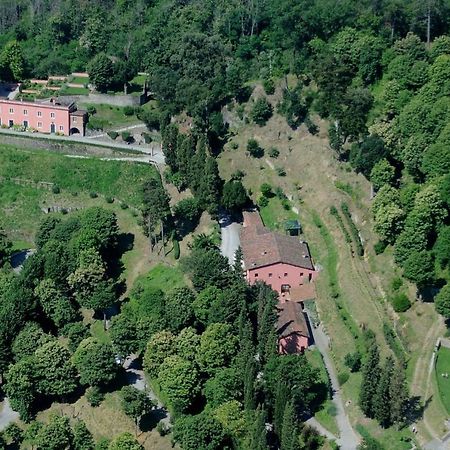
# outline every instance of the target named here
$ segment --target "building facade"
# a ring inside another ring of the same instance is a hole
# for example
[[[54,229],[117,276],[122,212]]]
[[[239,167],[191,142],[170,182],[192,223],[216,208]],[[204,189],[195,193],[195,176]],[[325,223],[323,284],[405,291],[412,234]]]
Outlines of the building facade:
[[[85,130],[87,119],[87,113],[77,109],[74,103],[67,105],[60,104],[57,100],[51,99],[47,101],[38,101],[34,102],[9,100],[0,100],[0,126],[11,128],[14,126],[20,126],[28,130],[33,130],[44,133],[58,133],[66,136],[76,134],[85,135]]]

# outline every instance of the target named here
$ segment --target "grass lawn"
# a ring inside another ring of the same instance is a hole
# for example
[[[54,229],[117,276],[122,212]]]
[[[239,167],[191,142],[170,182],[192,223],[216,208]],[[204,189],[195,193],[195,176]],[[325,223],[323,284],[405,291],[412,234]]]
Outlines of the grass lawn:
[[[60,93],[60,95],[88,95],[89,93],[89,89],[81,87],[64,87],[59,91]]]
[[[448,378],[450,375],[450,348],[442,347],[442,345],[438,352],[435,370],[437,380],[438,388],[441,400],[448,414],[450,414],[450,378]],[[442,377],[442,374],[447,374],[447,377]]]
[[[260,213],[263,221],[266,226],[271,229],[278,229],[284,233],[284,221],[291,219],[298,219],[298,216],[291,210],[286,210],[282,205],[281,200],[277,197],[270,198],[267,206],[260,208]]]
[[[141,123],[137,118],[135,114],[128,116],[125,115],[122,107],[119,107],[110,105],[96,104],[83,103],[79,105],[81,108],[86,109],[89,107],[93,107],[96,109],[96,113],[92,116],[99,121],[103,123],[103,127],[104,131],[125,127],[132,125],[140,124]]]
[[[16,177],[37,182],[49,182],[57,184],[61,189],[75,195],[81,192],[94,192],[107,196],[116,197],[130,205],[138,206],[140,202],[139,187],[145,179],[157,176],[156,170],[150,165],[131,162],[115,161],[102,161],[94,159],[76,159],[53,153],[45,153],[41,151],[28,151],[2,145],[0,149],[0,177],[9,178]],[[3,193],[1,197],[7,197],[13,201],[18,195],[10,185]],[[22,193],[25,201],[32,201],[25,198],[36,196],[32,191]]]
[[[154,267],[145,275],[143,275],[138,278],[137,282],[145,286],[150,286],[153,288],[160,289],[165,292],[172,289],[184,286],[186,285],[183,272],[177,267],[173,267],[160,263]]]
[[[90,82],[89,77],[72,77],[69,82],[75,84],[87,84]]]
[[[45,422],[48,421],[49,415],[53,413],[66,415],[73,421],[80,419],[84,421],[87,427],[92,434],[95,440],[103,438],[111,439],[115,436],[124,432],[128,432],[135,435],[135,428],[133,420],[128,417],[122,412],[120,396],[117,392],[106,394],[105,399],[100,406],[94,408],[89,405],[84,396],[73,404],[59,403],[55,403],[48,409],[38,414],[37,420]],[[140,443],[144,446],[145,450],[167,450],[172,449],[171,441],[169,436],[161,437],[154,428],[139,434],[138,439]]]
[[[332,400],[327,400],[322,406],[322,407],[314,416],[320,424],[337,437],[339,437],[339,431],[336,420],[337,411],[336,406]]]

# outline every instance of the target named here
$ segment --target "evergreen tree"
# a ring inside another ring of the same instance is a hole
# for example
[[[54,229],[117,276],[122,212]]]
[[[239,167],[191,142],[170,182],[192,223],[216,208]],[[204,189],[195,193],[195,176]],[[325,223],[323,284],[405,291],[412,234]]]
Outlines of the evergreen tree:
[[[393,361],[392,357],[388,357],[383,367],[375,395],[373,399],[373,406],[374,416],[381,426],[385,428],[391,425],[391,406],[392,402],[391,393],[391,382],[393,371]]]
[[[177,152],[177,148],[179,132],[176,124],[170,124],[163,128],[162,133],[162,145],[166,163],[174,173],[178,171]]]
[[[281,440],[284,412],[287,404],[290,399],[290,394],[288,388],[285,383],[281,381],[277,386],[275,395],[274,404],[273,420],[275,432]]]
[[[259,404],[254,414],[254,418],[251,423],[252,423],[250,430],[247,444],[245,449],[252,450],[268,450],[267,439],[267,432],[265,424],[266,420],[266,414]]]
[[[247,410],[253,410],[255,407],[255,382],[257,369],[256,368],[256,362],[253,356],[249,355],[245,369],[244,384],[244,408]]]
[[[211,215],[216,215],[218,211],[221,192],[221,180],[218,169],[217,161],[212,157],[207,157],[203,174],[200,183],[198,195],[201,207],[207,210]]]
[[[281,431],[281,435],[279,435],[280,441],[280,450],[297,450],[298,446],[298,433],[297,429],[296,420],[295,408],[292,399],[286,405],[284,411]]]
[[[405,408],[408,397],[405,375],[405,369],[402,361],[398,360],[393,369],[390,385],[391,411],[390,410],[391,421],[396,424],[401,425],[404,421]]]
[[[376,341],[374,341],[369,344],[369,349],[362,370],[362,379],[359,397],[359,404],[364,414],[368,417],[373,418],[375,413],[374,406],[374,398],[377,391],[379,380],[380,367],[379,366],[379,350]]]

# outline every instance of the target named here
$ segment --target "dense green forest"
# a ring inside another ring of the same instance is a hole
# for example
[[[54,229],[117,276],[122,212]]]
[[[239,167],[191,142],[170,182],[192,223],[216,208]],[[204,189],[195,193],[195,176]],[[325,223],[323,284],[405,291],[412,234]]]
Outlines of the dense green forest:
[[[176,238],[205,210],[216,216],[221,206],[238,210],[248,199],[239,180],[221,181],[215,158],[229,138],[222,114],[223,106],[247,103],[255,80],[261,80],[267,95],[281,85],[282,99],[275,109],[293,129],[305,124],[310,132],[316,132],[315,117],[327,118],[329,142],[336,158],[371,180],[374,190],[373,211],[374,227],[380,238],[374,249],[379,254],[392,245],[395,261],[422,295],[439,290],[434,299],[437,312],[450,319],[450,36],[450,2],[446,0],[304,0],[161,1],[143,0],[9,0],[0,3],[0,78],[9,81],[88,70],[100,91],[129,80],[139,71],[145,71],[159,108],[142,116],[150,128],[160,128],[170,180],[181,190],[188,186],[195,197],[178,204],[172,217],[166,196],[157,182],[148,182],[143,188],[143,215],[151,236],[163,221]],[[162,292],[137,287],[110,329],[115,351],[144,353],[144,368],[160,389],[175,418],[174,439],[185,448],[241,448],[262,449],[279,444],[283,449],[315,447],[317,437],[305,427],[294,425],[297,417],[323,400],[325,388],[316,384],[316,373],[303,358],[280,358],[274,353],[273,297],[262,285],[250,289],[228,266],[210,241],[198,239],[183,263],[195,290],[181,289],[165,298]],[[97,211],[113,234],[93,243],[92,220],[83,216],[41,228],[37,241],[39,250],[18,279],[3,273],[0,279],[0,297],[7,307],[0,310],[2,361],[8,395],[26,419],[32,419],[43,396],[73,395],[80,383],[96,388],[109,381],[83,378],[83,353],[93,350],[79,347],[84,332],[78,325],[80,308],[86,299],[86,267],[94,268],[104,289],[93,294],[98,303],[88,306],[100,309],[110,301],[118,284],[113,279],[115,220]],[[402,421],[405,396],[402,368],[388,358],[381,374],[378,349],[369,331],[360,402],[363,412],[385,426]],[[49,379],[35,359],[51,353],[60,360],[56,379]],[[274,111],[263,97],[254,104],[251,120],[262,126]],[[194,120],[191,133],[181,132],[171,118],[184,111]],[[77,359],[47,334],[67,336]],[[64,229],[67,248],[56,247],[54,237]],[[18,358],[21,340],[37,344]],[[257,157],[258,144],[249,142],[248,152]],[[19,308],[11,310],[10,303],[21,292]],[[55,273],[54,266],[63,263],[66,277]],[[5,239],[0,250],[0,265],[8,247]],[[273,422],[274,431],[266,434],[265,420]],[[254,383],[259,372],[267,376],[263,384]],[[83,250],[77,260],[70,252],[78,248]],[[386,407],[385,397],[400,400]],[[16,328],[10,328],[11,317],[17,317]],[[388,394],[390,383],[398,390]],[[86,242],[98,253],[89,253]],[[26,380],[16,387],[13,380]],[[389,383],[389,374],[398,381]],[[16,339],[11,335],[23,329]]]

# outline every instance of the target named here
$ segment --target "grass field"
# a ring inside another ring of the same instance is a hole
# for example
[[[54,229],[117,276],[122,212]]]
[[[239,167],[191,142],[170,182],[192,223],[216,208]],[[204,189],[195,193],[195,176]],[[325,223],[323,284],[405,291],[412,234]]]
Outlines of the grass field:
[[[285,221],[289,219],[296,219],[299,217],[291,210],[286,210],[283,206],[280,199],[277,197],[270,198],[267,206],[260,208],[260,213],[265,226],[272,229],[277,229],[284,232],[283,226]]]
[[[435,371],[437,380],[438,388],[441,400],[448,414],[450,415],[450,352],[450,348],[444,347],[442,345],[438,352]]]
[[[166,264],[160,263],[154,267],[145,275],[140,276],[136,281],[144,286],[148,286],[165,291],[171,290],[175,288],[181,287],[186,285],[183,272],[178,267],[165,265]]]
[[[89,89],[81,87],[65,87],[61,89],[60,94],[61,95],[88,95],[89,93]]]
[[[90,82],[89,77],[73,77],[70,79],[70,83],[77,84],[82,84],[84,85],[89,83]]]
[[[141,123],[137,118],[135,114],[128,116],[125,115],[122,107],[100,104],[91,104],[87,103],[80,103],[80,107],[84,109],[91,107],[95,107],[96,113],[92,116],[103,124],[103,130],[106,131],[113,129],[117,129],[122,127],[126,127],[131,125],[135,125]]]

